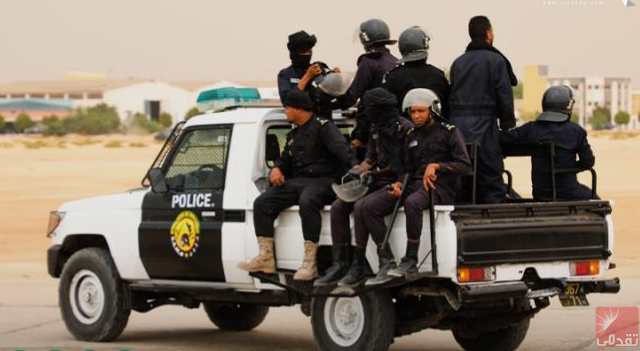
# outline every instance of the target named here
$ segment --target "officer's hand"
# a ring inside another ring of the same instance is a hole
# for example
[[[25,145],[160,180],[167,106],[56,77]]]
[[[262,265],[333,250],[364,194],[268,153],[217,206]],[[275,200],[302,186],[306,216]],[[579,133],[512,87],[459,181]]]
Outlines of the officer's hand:
[[[395,198],[399,198],[402,194],[402,183],[399,181],[395,182],[390,185],[391,189],[389,190],[388,191],[388,195]]]
[[[330,71],[336,73],[341,73],[341,71],[339,67],[335,67]]]
[[[351,148],[355,150],[363,145],[362,142],[357,139],[353,139],[355,140],[351,140],[350,145]]]
[[[269,177],[269,179],[270,183],[276,186],[280,186],[284,184],[285,182],[285,178],[283,174],[279,168],[278,167],[274,167],[271,171]]]
[[[436,172],[440,167],[441,166],[437,163],[432,163],[427,166],[423,178],[423,184],[426,190],[432,189],[436,189],[435,184],[436,178],[437,180]]]
[[[316,63],[316,64],[310,66],[305,73],[305,75],[311,78],[315,77],[321,74],[322,72],[322,70],[319,64]]]

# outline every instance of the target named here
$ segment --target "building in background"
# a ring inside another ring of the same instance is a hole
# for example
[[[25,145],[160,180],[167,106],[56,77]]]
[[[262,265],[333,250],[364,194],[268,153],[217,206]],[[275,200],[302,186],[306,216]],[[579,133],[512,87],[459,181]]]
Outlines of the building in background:
[[[631,116],[631,120],[630,124],[633,129],[635,129],[640,128],[640,90],[636,90],[638,91],[633,91],[631,94],[631,110],[630,112]]]
[[[560,77],[553,77],[548,75],[548,65],[531,65],[525,67],[525,72],[523,84],[523,112],[529,112],[540,111],[541,107],[540,103],[543,92],[548,86],[564,84],[572,87],[576,94],[576,104],[573,111],[579,116],[579,122],[582,126],[586,126],[596,107],[604,107],[610,110],[612,117],[620,111],[631,112],[632,108],[631,103],[630,77],[594,77],[590,76]],[[633,128],[637,126],[633,124],[629,125]],[[537,98],[537,107],[534,103]]]

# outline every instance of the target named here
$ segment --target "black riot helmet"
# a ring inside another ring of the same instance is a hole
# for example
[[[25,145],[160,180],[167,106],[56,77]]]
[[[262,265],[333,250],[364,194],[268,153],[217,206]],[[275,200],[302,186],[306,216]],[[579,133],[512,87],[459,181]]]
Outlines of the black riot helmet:
[[[402,32],[398,39],[399,50],[403,56],[398,62],[409,62],[413,61],[426,60],[428,56],[428,51],[430,38],[420,26],[413,26]]]
[[[390,39],[390,31],[388,25],[383,21],[379,19],[370,19],[360,24],[359,33],[359,37],[362,44],[365,48],[370,47],[374,45],[387,45],[394,44],[398,41]]]
[[[571,87],[564,85],[556,85],[548,88],[544,93],[542,101],[543,113],[536,119],[540,121],[559,122],[564,122],[570,119],[575,102],[573,89]]]

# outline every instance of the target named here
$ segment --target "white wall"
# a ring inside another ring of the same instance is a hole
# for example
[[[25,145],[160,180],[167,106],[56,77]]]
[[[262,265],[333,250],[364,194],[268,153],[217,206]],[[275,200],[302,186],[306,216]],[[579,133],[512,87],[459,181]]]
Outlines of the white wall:
[[[147,82],[133,85],[111,90],[105,91],[103,95],[103,101],[109,105],[114,105],[117,109],[121,119],[124,121],[129,116],[138,112],[145,113],[145,101],[152,100],[160,101],[160,108],[161,112],[167,112],[173,116],[174,123],[182,120],[190,107],[195,106],[195,101],[189,91],[161,82]]]

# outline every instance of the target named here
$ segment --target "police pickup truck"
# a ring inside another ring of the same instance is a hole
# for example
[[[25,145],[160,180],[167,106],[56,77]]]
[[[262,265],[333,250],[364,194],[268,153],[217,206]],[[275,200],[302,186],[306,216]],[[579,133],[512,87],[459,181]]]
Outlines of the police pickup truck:
[[[211,322],[223,330],[237,331],[254,329],[264,320],[270,307],[300,305],[303,313],[310,316],[314,336],[321,350],[387,350],[394,338],[429,328],[450,330],[461,347],[468,351],[508,351],[516,349],[525,337],[532,317],[550,304],[550,299],[557,296],[564,306],[588,305],[587,293],[617,293],[620,280],[602,278],[610,267],[614,235],[609,201],[525,202],[491,205],[439,206],[425,212],[425,223],[420,253],[419,279],[412,281],[395,281],[375,287],[314,289],[311,282],[292,281],[292,273],[300,266],[303,253],[301,226],[296,205],[281,213],[275,225],[276,274],[250,274],[236,267],[258,253],[252,218],[252,202],[268,185],[267,174],[283,146],[284,136],[291,127],[281,107],[242,107],[194,117],[174,129],[144,178],[142,187],[121,193],[68,202],[50,214],[49,233],[53,243],[48,251],[48,272],[59,281],[59,306],[67,329],[77,340],[108,341],[117,338],[124,330],[131,311],[146,312],[163,305],[176,304],[195,309],[202,305]],[[321,272],[330,265],[329,206],[322,212],[323,224],[317,263]],[[389,241],[396,258],[402,256],[406,243],[404,214],[401,209],[393,224]],[[372,241],[367,248],[367,259],[373,275],[379,264]],[[335,122],[347,136],[353,122],[335,114]]]

